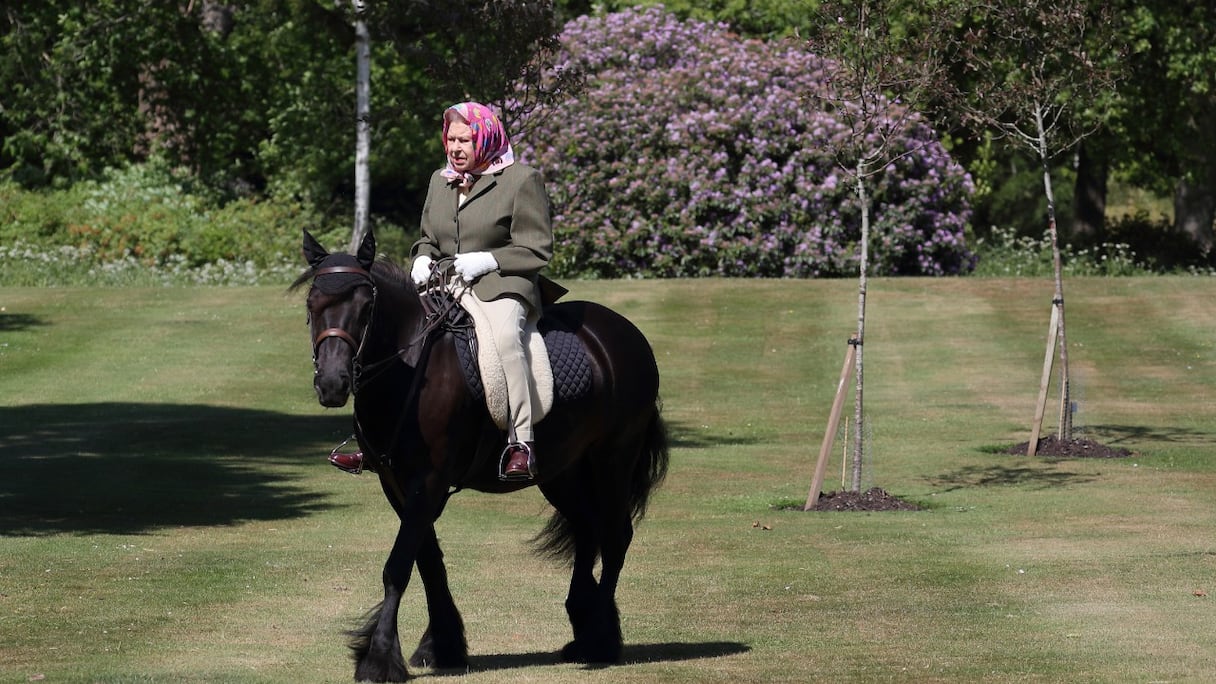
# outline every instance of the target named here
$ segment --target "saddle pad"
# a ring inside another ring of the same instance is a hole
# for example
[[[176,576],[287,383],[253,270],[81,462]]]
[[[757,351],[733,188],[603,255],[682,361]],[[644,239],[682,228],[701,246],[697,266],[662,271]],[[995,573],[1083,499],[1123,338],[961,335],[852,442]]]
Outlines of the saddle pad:
[[[533,418],[536,423],[547,414],[555,402],[570,401],[586,395],[591,390],[592,370],[585,348],[577,336],[571,331],[552,326],[543,318],[538,325],[529,325],[529,351],[535,376],[539,362],[543,363],[547,388],[542,388],[539,375],[535,378],[542,402],[542,414]],[[485,399],[492,418],[500,429],[507,430],[505,376],[495,354],[481,352],[489,343],[476,342],[468,336],[467,329],[456,329],[454,333],[458,356],[468,385],[475,398]],[[497,377],[500,389],[495,389],[490,382],[483,381],[487,374]]]

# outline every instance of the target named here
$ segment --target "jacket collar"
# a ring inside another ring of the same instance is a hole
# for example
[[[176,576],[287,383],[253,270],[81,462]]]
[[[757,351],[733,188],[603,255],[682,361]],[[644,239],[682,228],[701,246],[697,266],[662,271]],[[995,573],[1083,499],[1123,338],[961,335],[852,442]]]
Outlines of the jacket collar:
[[[473,187],[473,191],[467,198],[463,204],[459,204],[459,187],[453,183],[449,185],[457,203],[457,212],[470,205],[474,200],[483,195],[492,189],[497,185],[498,178],[504,171],[499,171],[494,173],[482,175]]]

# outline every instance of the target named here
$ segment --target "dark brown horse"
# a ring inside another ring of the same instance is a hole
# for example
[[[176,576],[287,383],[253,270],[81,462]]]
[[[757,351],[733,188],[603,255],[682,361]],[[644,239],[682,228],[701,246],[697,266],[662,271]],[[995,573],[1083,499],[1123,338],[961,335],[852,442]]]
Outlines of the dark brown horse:
[[[652,350],[639,330],[619,314],[591,302],[568,302],[547,306],[541,328],[560,329],[580,341],[591,371],[587,390],[558,402],[534,430],[539,474],[530,482],[503,482],[498,479],[498,460],[506,438],[467,383],[451,329],[428,317],[422,299],[400,267],[374,258],[375,244],[370,233],[356,254],[328,253],[306,231],[302,251],[309,268],[295,284],[312,283],[307,302],[315,359],[314,386],[322,406],[341,407],[353,393],[355,429],[359,444],[399,519],[400,527],[383,571],[384,600],[368,614],[364,627],[350,634],[357,680],[404,681],[408,675],[397,632],[398,607],[415,563],[424,586],[430,621],[409,663],[444,668],[467,667],[467,648],[462,620],[449,590],[444,562],[434,526],[450,494],[461,488],[508,493],[536,483],[556,512],[534,541],[540,552],[572,563],[573,572],[565,605],[574,637],[560,652],[566,661],[612,664],[622,656],[622,637],[615,592],[636,521],[644,514],[649,496],[664,477],[668,463],[667,438],[658,403],[659,376]],[[597,559],[602,563],[598,580],[593,572]]]

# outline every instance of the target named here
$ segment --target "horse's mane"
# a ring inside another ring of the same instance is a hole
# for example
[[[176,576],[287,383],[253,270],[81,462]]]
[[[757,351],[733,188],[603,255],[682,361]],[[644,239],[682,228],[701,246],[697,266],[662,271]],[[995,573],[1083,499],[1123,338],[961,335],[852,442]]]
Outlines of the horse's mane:
[[[405,283],[409,277],[407,272],[403,266],[388,257],[381,256],[373,265],[371,269],[372,275],[377,278],[400,284]]]
[[[408,274],[404,267],[388,257],[382,256],[373,263],[370,272],[375,279],[381,283],[401,285],[407,281]],[[294,280],[288,288],[289,293],[294,291],[313,280],[318,270],[317,266],[310,266]],[[357,284],[358,280],[351,280],[350,285]]]

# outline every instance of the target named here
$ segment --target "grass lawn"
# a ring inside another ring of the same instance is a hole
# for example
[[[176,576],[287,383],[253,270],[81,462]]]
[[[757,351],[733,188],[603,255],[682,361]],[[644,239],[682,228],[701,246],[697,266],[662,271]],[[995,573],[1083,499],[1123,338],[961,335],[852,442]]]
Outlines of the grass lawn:
[[[572,282],[570,295],[617,307],[646,331],[658,355],[673,446],[672,469],[635,538],[618,594],[626,640],[625,664],[595,669],[556,663],[556,650],[570,638],[563,608],[568,571],[529,555],[526,542],[546,521],[549,509],[535,490],[509,496],[460,493],[437,525],[473,655],[468,682],[1207,682],[1216,675],[1216,279],[1162,278],[1072,279],[1065,285],[1076,426],[1084,437],[1133,450],[1127,459],[1028,459],[995,452],[1028,438],[1045,345],[1052,286],[1046,281],[991,279],[871,279],[865,351],[868,448],[864,482],[924,506],[918,512],[810,513],[782,509],[805,499],[856,310],[855,282],[720,280]],[[350,431],[349,409],[323,410],[314,400],[302,297],[275,288],[75,289],[0,288],[0,682],[343,682],[353,673],[341,633],[380,599],[380,570],[397,526],[374,478],[346,476],[325,464],[324,455]],[[416,582],[403,603],[401,627],[407,653],[421,634],[426,611]],[[840,456],[828,468],[827,490],[840,488]],[[453,674],[418,670],[424,680]]]

